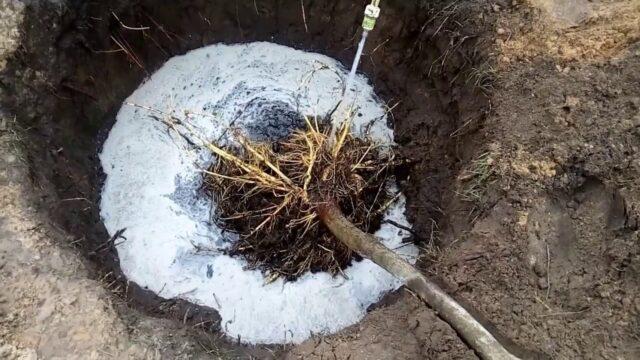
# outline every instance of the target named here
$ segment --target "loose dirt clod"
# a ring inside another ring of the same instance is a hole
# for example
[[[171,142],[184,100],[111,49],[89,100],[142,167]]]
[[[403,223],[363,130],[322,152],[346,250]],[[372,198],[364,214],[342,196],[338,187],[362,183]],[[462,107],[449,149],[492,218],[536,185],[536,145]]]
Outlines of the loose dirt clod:
[[[231,255],[242,255],[248,260],[250,268],[259,268],[266,272],[270,281],[282,277],[293,281],[307,271],[326,271],[335,276],[359,256],[334,237],[317,218],[317,206],[328,201],[336,203],[352,223],[365,232],[372,232],[380,225],[382,209],[389,198],[387,189],[390,173],[396,163],[391,149],[368,140],[354,137],[349,130],[349,121],[339,130],[336,141],[330,141],[330,127],[314,119],[306,118],[306,129],[295,131],[290,137],[274,143],[253,142],[237,134],[239,147],[224,149],[231,156],[222,156],[205,174],[205,188],[217,203],[216,221],[224,228],[238,234],[240,239],[233,244],[230,251]]]

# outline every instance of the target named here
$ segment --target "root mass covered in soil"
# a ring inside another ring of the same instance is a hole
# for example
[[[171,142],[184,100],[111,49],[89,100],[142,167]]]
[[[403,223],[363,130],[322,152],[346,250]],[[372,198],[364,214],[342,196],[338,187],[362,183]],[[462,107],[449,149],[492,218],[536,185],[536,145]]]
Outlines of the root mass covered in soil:
[[[330,141],[330,126],[306,117],[307,130],[295,130],[291,136],[275,142],[251,142],[239,136],[241,148],[225,150],[238,156],[237,161],[222,157],[205,174],[205,190],[217,202],[216,220],[223,229],[239,234],[239,239],[230,247],[229,254],[245,256],[251,269],[262,269],[270,281],[280,277],[293,281],[308,271],[325,271],[336,276],[353,261],[361,257],[335,238],[318,219],[316,206],[326,202],[336,203],[350,221],[363,231],[372,233],[380,226],[383,211],[394,196],[388,192],[390,174],[396,164],[392,149],[369,140],[352,136],[347,122],[337,135],[336,141]]]

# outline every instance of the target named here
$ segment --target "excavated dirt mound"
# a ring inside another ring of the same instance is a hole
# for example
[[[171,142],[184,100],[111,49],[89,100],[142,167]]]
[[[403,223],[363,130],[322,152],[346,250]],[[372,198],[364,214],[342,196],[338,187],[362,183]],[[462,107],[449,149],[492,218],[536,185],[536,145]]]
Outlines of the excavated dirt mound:
[[[496,334],[506,334],[517,353],[531,357],[544,353],[553,358],[639,358],[640,309],[639,166],[640,130],[638,8],[630,1],[578,1],[572,8],[552,6],[547,2],[478,1],[465,2],[387,1],[376,31],[370,36],[362,67],[392,111],[391,121],[402,155],[415,161],[400,177],[416,239],[424,249],[421,268],[441,281],[450,293],[495,325]],[[168,58],[211,43],[268,41],[325,54],[349,64],[352,57],[364,1],[184,1],[158,4],[152,1],[85,2],[75,1],[33,1],[26,4],[2,0],[2,43],[0,89],[2,96],[0,199],[0,276],[4,290],[0,303],[0,357],[23,356],[94,358],[129,356],[137,358],[259,357],[382,359],[477,358],[450,327],[405,291],[387,296],[361,323],[332,336],[315,338],[293,348],[247,348],[218,339],[215,311],[177,300],[164,300],[126,281],[120,273],[114,249],[100,221],[98,205],[102,176],[96,156],[124,98]],[[607,35],[588,42],[595,29]]]

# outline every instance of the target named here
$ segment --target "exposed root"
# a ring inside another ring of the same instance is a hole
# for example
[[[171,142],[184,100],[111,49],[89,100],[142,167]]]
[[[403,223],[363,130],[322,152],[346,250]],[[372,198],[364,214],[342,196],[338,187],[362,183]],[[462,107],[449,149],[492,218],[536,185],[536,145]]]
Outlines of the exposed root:
[[[357,255],[339,241],[318,221],[317,205],[327,202],[336,202],[351,221],[364,231],[373,231],[379,226],[382,214],[381,208],[385,206],[389,197],[386,192],[387,182],[393,163],[393,152],[369,141],[352,137],[350,129],[350,120],[345,121],[339,132],[337,141],[329,142],[330,129],[317,123],[317,119],[306,118],[306,129],[296,131],[288,138],[276,143],[255,143],[236,134],[240,148],[223,150],[212,145],[225,155],[209,169],[205,171],[205,187],[217,203],[216,221],[224,228],[240,235],[240,240],[232,245],[231,254],[244,256],[249,262],[251,268],[258,268],[268,273],[268,278],[272,280],[282,277],[292,281],[308,271],[326,271],[334,275],[340,274]],[[231,158],[226,154],[237,153]]]

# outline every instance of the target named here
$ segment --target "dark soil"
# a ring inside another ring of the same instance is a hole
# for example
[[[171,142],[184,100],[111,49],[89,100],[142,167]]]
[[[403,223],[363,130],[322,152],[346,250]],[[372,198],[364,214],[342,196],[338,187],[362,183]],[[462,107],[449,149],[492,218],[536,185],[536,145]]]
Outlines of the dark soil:
[[[531,46],[521,55],[514,44],[531,33],[548,42],[586,38],[593,26],[606,35],[609,24],[638,14],[626,9],[622,16],[583,22],[568,30],[547,22],[545,12],[509,1],[430,2],[387,0],[377,28],[370,38],[361,69],[371,77],[379,96],[393,108],[391,122],[403,155],[415,162],[403,175],[402,188],[408,199],[408,216],[425,249],[423,271],[441,279],[445,288],[490,321],[519,347],[556,358],[639,358],[640,326],[640,242],[638,226],[640,215],[639,111],[640,55],[633,28],[622,27],[625,41],[617,42],[615,55],[597,50],[598,57],[561,57]],[[298,1],[196,1],[166,2],[121,0],[115,3],[29,1],[22,43],[0,77],[3,107],[11,111],[28,131],[30,181],[41,200],[36,206],[48,214],[53,224],[76,239],[72,245],[94,265],[96,279],[110,272],[121,285],[119,294],[130,304],[119,308],[122,318],[141,317],[134,309],[184,322],[187,304],[162,299],[123,279],[113,250],[95,252],[109,239],[100,221],[98,205],[102,177],[96,155],[124,98],[169,57],[215,42],[269,41],[326,54],[350,64],[364,1],[304,1],[307,32]],[[311,340],[292,350],[289,356],[307,358],[453,359],[476,357],[448,325],[404,291],[391,296],[360,323],[336,335]],[[281,357],[284,349],[274,352],[225,344],[234,356]],[[207,308],[193,307],[193,323],[214,318]],[[126,25],[151,27],[145,32],[124,29],[112,12]],[[134,58],[116,50],[114,39],[136,54]],[[591,1],[591,6],[620,5],[624,1]],[[211,336],[199,329],[192,329],[189,336]],[[589,42],[571,42],[579,48],[589,47]]]
[[[124,1],[117,4],[80,3],[61,7],[47,2],[35,2],[29,5],[22,46],[16,53],[2,79],[5,92],[4,105],[13,110],[24,127],[30,128],[32,139],[30,158],[33,181],[44,189],[43,206],[56,224],[82,241],[74,243],[87,258],[96,264],[97,274],[112,272],[128,291],[123,295],[132,306],[139,306],[151,314],[182,319],[186,309],[177,301],[168,302],[125,281],[121,274],[114,249],[104,245],[109,239],[99,219],[98,203],[102,177],[97,157],[101,141],[105,137],[122,102],[142,80],[169,58],[195,48],[222,41],[227,42],[269,41],[323,53],[350,64],[359,27],[362,5],[346,1],[337,1],[306,4],[306,13],[319,15],[307,18],[309,33],[305,30],[297,2],[282,4],[272,1],[205,2],[185,1],[175,5],[141,1],[130,4]],[[376,30],[395,39],[366,54],[362,69],[371,76],[380,96],[391,105],[402,99],[394,109],[396,133],[406,155],[420,164],[410,170],[412,180],[402,184],[410,199],[410,216],[419,232],[428,227],[440,217],[437,210],[440,194],[447,186],[447,179],[453,175],[457,160],[448,155],[455,146],[445,135],[463,124],[471,113],[480,113],[487,101],[478,89],[468,86],[464,76],[477,57],[474,38],[465,38],[458,25],[450,32],[436,34],[434,24],[423,27],[437,10],[437,6],[400,2],[390,2]],[[425,69],[450,47],[451,39],[465,39],[449,54],[446,63]],[[145,32],[125,29],[121,24],[143,24],[151,28]],[[131,55],[109,51],[117,48],[116,41],[126,46]],[[374,36],[370,44],[381,44],[380,38]],[[59,201],[80,197],[89,201]],[[201,319],[197,315],[192,322],[199,323]],[[203,309],[205,318],[210,310]]]
[[[637,45],[620,59],[603,63],[572,65],[573,69],[561,75],[550,59],[536,59],[532,65],[509,69],[513,73],[501,83],[496,93],[514,95],[496,98],[495,113],[486,124],[486,136],[493,145],[487,148],[495,159],[495,182],[488,184],[488,197],[496,200],[481,205],[487,209],[468,232],[461,234],[459,243],[446,251],[437,267],[456,293],[468,299],[516,342],[532,345],[555,358],[638,358],[640,334],[640,245],[638,188],[640,190],[638,154],[640,149],[639,116],[640,53]]]

